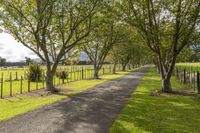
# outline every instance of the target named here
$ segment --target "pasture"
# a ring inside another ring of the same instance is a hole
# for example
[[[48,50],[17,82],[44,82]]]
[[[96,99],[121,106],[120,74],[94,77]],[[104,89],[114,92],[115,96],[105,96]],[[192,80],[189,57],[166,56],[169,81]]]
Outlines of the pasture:
[[[27,92],[34,91],[32,90],[42,89],[46,87],[45,80],[45,67],[43,67],[43,73],[42,80],[37,82],[31,82],[27,80],[27,67],[21,68],[15,68],[10,67],[6,68],[1,68],[0,71],[1,90],[0,92],[1,98],[9,96],[12,96],[16,94],[21,94]],[[62,84],[71,82],[84,79],[92,79],[94,74],[94,70],[92,65],[76,65],[72,66],[59,66],[57,70],[58,71],[67,71],[68,75],[66,79],[62,79],[54,75],[54,85],[57,86]],[[101,69],[100,68],[99,75],[110,74],[112,69],[112,65],[104,65]],[[118,65],[116,69],[117,71],[121,70],[121,67]]]

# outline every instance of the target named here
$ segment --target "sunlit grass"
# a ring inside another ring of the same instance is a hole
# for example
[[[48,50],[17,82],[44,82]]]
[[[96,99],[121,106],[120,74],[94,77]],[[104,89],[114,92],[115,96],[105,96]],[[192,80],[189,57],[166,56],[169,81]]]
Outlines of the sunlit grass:
[[[110,129],[110,133],[144,133],[148,132],[155,133],[175,133],[175,132],[179,133],[186,132],[191,133],[196,132],[200,132],[200,116],[199,114],[200,110],[200,106],[199,101],[195,100],[194,101],[194,97],[177,95],[163,94],[160,96],[150,96],[150,92],[154,91],[156,89],[161,89],[161,80],[159,75],[155,71],[155,69],[151,69],[149,73],[144,77],[140,84],[137,88],[136,92],[132,94],[132,95],[125,107],[122,111],[118,118],[114,123]],[[183,85],[173,77],[172,82],[173,88],[176,89],[187,88]]]
[[[177,68],[181,70],[186,69],[188,71],[200,71],[200,63],[178,63],[176,64],[176,68]]]

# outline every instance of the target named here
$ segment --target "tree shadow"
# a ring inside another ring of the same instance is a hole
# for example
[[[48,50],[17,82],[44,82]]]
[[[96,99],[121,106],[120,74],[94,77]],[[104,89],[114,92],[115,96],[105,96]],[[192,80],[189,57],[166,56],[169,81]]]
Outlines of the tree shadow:
[[[70,133],[71,132],[80,132],[87,133],[92,132],[105,133],[109,132],[109,129],[123,108],[126,102],[135,89],[138,84],[140,83],[140,80],[138,80],[144,76],[144,72],[142,71],[147,71],[147,67],[146,69],[139,70],[133,73],[129,74],[122,79],[123,78],[116,79],[104,84],[89,90],[82,93],[80,93],[70,97],[71,98],[66,101],[64,100],[54,107],[57,110],[62,114],[62,120],[64,120],[63,124],[61,126],[59,121],[54,122],[54,124],[58,126],[60,128],[55,132],[59,133],[66,132]]]
[[[118,120],[114,123],[114,127],[109,130],[113,133],[125,133],[142,132],[163,133],[178,132],[176,133],[185,132],[200,132],[200,117],[199,113],[200,109],[200,105],[199,101],[194,101],[193,97],[194,95],[187,92],[181,90],[175,91],[171,94],[161,94],[161,96],[150,96],[149,88],[159,88],[159,84],[160,84],[159,80],[151,78],[154,75],[148,75],[148,77],[142,81],[142,85],[139,89],[129,100],[126,106],[123,110],[123,113],[120,115]]]

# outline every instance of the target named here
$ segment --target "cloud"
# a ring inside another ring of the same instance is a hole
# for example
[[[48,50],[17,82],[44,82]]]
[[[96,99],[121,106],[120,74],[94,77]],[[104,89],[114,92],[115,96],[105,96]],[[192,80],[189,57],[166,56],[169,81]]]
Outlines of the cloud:
[[[25,58],[26,56],[32,58],[38,58],[34,53],[24,46],[16,41],[12,36],[6,33],[0,33],[0,57],[6,58],[7,61],[13,62],[25,60]]]

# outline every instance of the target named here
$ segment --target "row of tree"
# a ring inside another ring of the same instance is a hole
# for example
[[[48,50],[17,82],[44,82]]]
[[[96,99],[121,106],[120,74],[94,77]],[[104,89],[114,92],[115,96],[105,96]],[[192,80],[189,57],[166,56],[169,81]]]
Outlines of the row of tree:
[[[46,65],[47,71],[46,75],[47,79],[46,85],[48,90],[54,91],[55,89],[53,85],[53,75],[55,75],[58,64],[66,58],[76,53],[77,49],[81,50],[87,53],[88,56],[93,63],[95,71],[94,78],[98,78],[98,73],[102,66],[109,52],[115,44],[126,46],[122,43],[128,43],[126,40],[131,31],[128,29],[126,24],[120,20],[113,11],[113,7],[114,5],[113,1],[91,0],[84,1],[48,0],[31,0],[27,1],[5,0],[0,1],[1,8],[0,12],[0,23],[3,28],[4,32],[7,32],[13,36],[13,37],[40,57],[40,58]],[[128,39],[129,43],[127,46],[129,45],[131,40]]]
[[[163,86],[163,91],[168,92],[172,91],[170,80],[177,58],[178,58],[187,46],[195,44],[195,41],[199,33],[200,11],[200,0],[140,0],[88,0],[84,1],[74,0],[30,0],[26,1],[6,0],[1,0],[0,5],[0,23],[4,31],[14,36],[16,40],[17,40],[37,54],[46,64],[47,70],[47,90],[55,90],[53,83],[53,76],[60,61],[62,61],[66,56],[73,55],[74,51],[80,50],[86,52],[91,61],[93,62],[95,71],[94,78],[98,78],[98,71],[102,66],[106,58],[113,62],[115,68],[116,64],[118,63],[122,64],[124,70],[127,65],[138,63],[138,64],[153,61],[158,67],[158,69],[161,74]],[[112,72],[116,72],[114,68]]]

